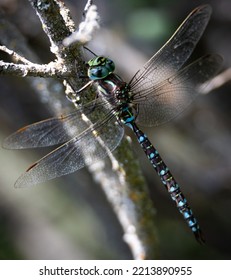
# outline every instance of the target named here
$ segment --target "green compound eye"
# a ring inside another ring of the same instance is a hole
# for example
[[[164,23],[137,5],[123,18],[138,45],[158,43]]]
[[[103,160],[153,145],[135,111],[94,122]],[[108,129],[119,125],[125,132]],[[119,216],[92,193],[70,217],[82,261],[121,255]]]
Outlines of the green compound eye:
[[[90,68],[88,71],[88,75],[91,80],[95,80],[104,78],[108,76],[109,74],[109,72],[107,68],[103,66],[96,66],[98,67]]]
[[[113,61],[107,58],[103,57],[96,57],[88,61],[88,67],[89,65],[88,74],[89,78],[92,80],[102,79],[106,77],[110,74],[115,70],[115,66]]]

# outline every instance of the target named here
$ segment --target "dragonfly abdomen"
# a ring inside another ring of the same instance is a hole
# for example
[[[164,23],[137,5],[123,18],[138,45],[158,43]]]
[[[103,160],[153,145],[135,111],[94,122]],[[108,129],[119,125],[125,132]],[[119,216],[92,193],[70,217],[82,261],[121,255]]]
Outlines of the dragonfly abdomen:
[[[145,134],[133,123],[131,126],[137,137],[138,141],[140,144],[149,160],[159,176],[160,176],[162,182],[165,186],[169,193],[172,199],[175,203],[180,213],[182,214],[188,225],[194,234],[197,240],[201,243],[205,242],[204,241],[199,225],[188,203],[179,186],[166,165],[160,156],[158,152],[151,143]]]

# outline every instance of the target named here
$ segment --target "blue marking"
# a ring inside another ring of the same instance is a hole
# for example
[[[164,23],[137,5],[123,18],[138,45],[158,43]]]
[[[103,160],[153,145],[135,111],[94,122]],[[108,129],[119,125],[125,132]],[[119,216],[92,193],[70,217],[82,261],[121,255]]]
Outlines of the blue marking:
[[[187,201],[186,200],[185,198],[183,201],[179,201],[178,206],[179,207],[181,207],[185,205]]]
[[[159,173],[160,176],[161,174],[161,176],[165,174],[165,170],[161,170]]]
[[[152,152],[149,156],[150,159],[154,158],[155,156],[154,152],[153,154]]]
[[[187,219],[191,217],[191,213],[189,212],[184,212],[183,214],[185,219]]]
[[[165,186],[167,183],[162,177],[161,179],[162,182]]]
[[[189,221],[188,222],[189,226],[193,228],[196,224],[196,221],[191,220]]]
[[[141,144],[145,139],[145,137],[141,136],[140,136],[138,140]]]
[[[198,231],[198,227],[191,227],[191,229],[193,232],[197,232]]]
[[[179,188],[178,184],[176,184],[176,185],[171,187],[169,190],[170,194],[171,193],[175,191]]]
[[[161,176],[165,175],[168,171],[170,169],[167,168],[162,170],[159,172],[160,177]]]
[[[133,121],[134,121],[135,117],[134,119],[134,116],[132,116],[130,117],[125,119],[125,124],[129,123]]]
[[[198,231],[197,230],[197,228],[193,227],[190,229],[194,232]]]

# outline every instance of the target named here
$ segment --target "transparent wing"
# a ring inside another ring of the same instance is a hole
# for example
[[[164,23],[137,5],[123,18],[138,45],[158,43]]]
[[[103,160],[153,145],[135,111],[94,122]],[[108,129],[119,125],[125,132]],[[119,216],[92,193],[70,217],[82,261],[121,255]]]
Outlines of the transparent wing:
[[[179,27],[173,35],[159,51],[139,70],[131,80],[130,85],[133,90],[134,94],[145,90],[145,86],[149,88],[152,84],[157,84],[173,75],[176,71],[180,69],[190,56],[195,47],[203,33],[205,29],[210,18],[211,12],[211,7],[208,5],[202,5],[192,11]]]
[[[148,86],[144,80],[143,89],[140,93],[137,93],[134,97],[134,103],[138,104],[139,112],[137,119],[137,122],[146,126],[160,125],[172,119],[182,112],[196,97],[202,86],[206,86],[205,82],[216,74],[220,68],[223,60],[221,56],[215,54],[213,55],[207,55],[197,60],[179,71],[174,75],[162,82],[152,85],[148,83]]]
[[[115,116],[109,113],[108,116],[102,121],[93,125],[79,135],[73,138],[56,149],[35,163],[23,174],[19,178],[15,183],[15,187],[23,187],[30,186],[44,182],[48,180],[74,172],[86,165],[90,165],[98,160],[107,156],[109,152],[114,150],[118,145],[122,138],[124,130],[117,122]]]
[[[111,109],[107,108],[105,102],[99,99],[93,101],[65,116],[51,118],[29,125],[22,128],[17,131],[6,138],[3,143],[3,147],[9,149],[19,149],[30,148],[43,147],[50,146],[66,142],[86,129],[87,129],[88,125],[82,119],[82,113],[86,114],[93,122],[97,121],[96,117],[100,112],[102,116],[106,114]]]

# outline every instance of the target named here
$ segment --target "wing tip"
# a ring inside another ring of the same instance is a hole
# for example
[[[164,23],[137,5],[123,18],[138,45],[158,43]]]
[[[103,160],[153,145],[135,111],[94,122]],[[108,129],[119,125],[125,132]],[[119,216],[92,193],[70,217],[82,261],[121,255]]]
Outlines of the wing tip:
[[[212,11],[212,6],[209,4],[203,4],[194,9],[194,12],[203,11],[203,10],[207,10],[209,14],[210,13],[211,15]]]

